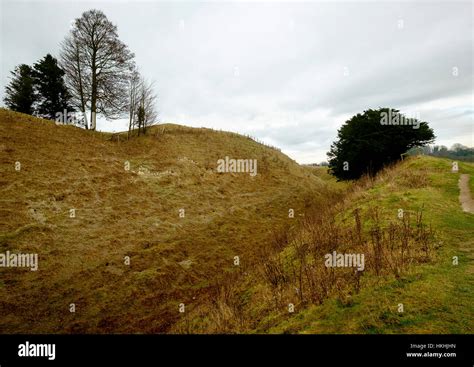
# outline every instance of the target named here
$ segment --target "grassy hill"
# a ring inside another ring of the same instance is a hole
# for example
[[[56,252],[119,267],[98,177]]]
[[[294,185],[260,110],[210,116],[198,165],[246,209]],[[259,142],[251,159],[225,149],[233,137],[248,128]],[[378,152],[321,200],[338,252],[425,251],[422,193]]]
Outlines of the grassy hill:
[[[378,333],[469,332],[474,329],[473,274],[474,216],[461,211],[457,181],[461,172],[474,176],[474,164],[459,163],[460,173],[450,173],[451,161],[427,157],[412,158],[383,172],[374,180],[363,180],[352,184],[336,182],[323,168],[301,166],[277,150],[237,134],[166,124],[151,129],[147,135],[126,140],[121,136],[87,131],[0,109],[0,169],[1,173],[0,252],[39,253],[39,271],[16,268],[0,268],[0,333],[97,333],[114,332],[153,333],[163,332]],[[366,268],[362,275],[347,269],[329,269],[321,265],[323,255],[334,250],[366,254]],[[227,157],[239,159],[258,159],[258,173],[254,178],[246,173],[217,173],[217,160]],[[458,256],[459,264],[453,266],[453,256]],[[294,209],[294,218],[289,217],[289,209]],[[70,312],[72,302],[77,310]]]
[[[11,251],[39,254],[39,270],[35,272],[24,269],[3,268],[0,284],[0,332],[167,332],[182,315],[178,311],[178,304],[183,303],[190,307],[207,301],[208,296],[228,274],[235,272],[234,257],[240,256],[239,272],[251,266],[259,252],[279,228],[291,226],[310,203],[328,192],[327,185],[310,169],[302,167],[278,151],[236,134],[165,124],[150,130],[147,136],[124,141],[114,136],[56,124],[29,116],[0,110],[1,189],[0,252]],[[258,159],[258,173],[254,178],[246,173],[216,173],[217,161],[226,157],[240,159]],[[288,220],[289,209],[295,209],[295,218]],[[70,303],[77,305],[75,314],[69,312]],[[15,162],[21,162],[21,170],[15,171]],[[123,264],[125,256],[130,257],[130,265]],[[70,218],[70,209],[75,209],[75,218]],[[184,209],[184,218],[180,218],[180,209]]]

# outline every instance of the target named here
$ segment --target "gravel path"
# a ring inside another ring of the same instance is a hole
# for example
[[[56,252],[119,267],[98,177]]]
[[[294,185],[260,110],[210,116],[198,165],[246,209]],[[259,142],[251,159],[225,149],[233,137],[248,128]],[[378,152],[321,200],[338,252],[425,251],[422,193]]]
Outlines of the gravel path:
[[[461,203],[463,211],[468,212],[474,214],[474,200],[472,199],[469,187],[469,175],[467,174],[462,174],[460,177],[459,182],[460,194],[459,199]]]

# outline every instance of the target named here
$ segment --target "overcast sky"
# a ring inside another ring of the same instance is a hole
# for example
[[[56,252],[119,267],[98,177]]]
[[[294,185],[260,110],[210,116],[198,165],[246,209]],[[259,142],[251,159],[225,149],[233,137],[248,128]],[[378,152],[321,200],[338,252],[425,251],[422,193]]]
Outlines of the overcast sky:
[[[24,1],[1,1],[0,73],[0,94],[1,100],[11,70],[20,63],[32,64],[48,53],[58,56],[60,43],[68,32],[72,20],[91,8],[101,9],[113,23],[117,24],[120,37],[136,55],[136,62],[145,77],[156,82],[161,122],[170,122],[199,127],[203,126],[249,134],[277,147],[300,163],[322,162],[339,128],[350,116],[369,108],[391,107],[429,122],[437,136],[437,144],[451,145],[456,142],[474,147],[473,52],[473,2],[333,2],[202,2],[124,1],[120,2]],[[100,122],[97,129],[111,131],[126,130],[125,121]]]

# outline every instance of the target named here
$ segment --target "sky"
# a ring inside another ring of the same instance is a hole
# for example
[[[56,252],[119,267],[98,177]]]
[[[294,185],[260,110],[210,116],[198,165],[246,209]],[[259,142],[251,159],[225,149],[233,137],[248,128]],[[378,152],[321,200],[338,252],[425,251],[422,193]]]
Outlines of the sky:
[[[369,108],[390,107],[428,122],[437,135],[436,144],[451,146],[455,142],[474,147],[473,44],[473,2],[440,2],[308,1],[292,2],[270,1],[209,2],[125,1],[0,1],[0,99],[3,100],[5,86],[14,67],[20,63],[32,64],[48,54],[59,57],[60,43],[68,33],[72,21],[85,11],[93,8],[102,10],[118,28],[119,37],[136,55],[135,59],[141,73],[155,83],[160,121],[198,127],[206,127],[251,135],[259,140],[277,147],[299,163],[310,163],[326,161],[326,153],[337,136],[337,129],[352,116]],[[100,119],[98,129],[104,131],[123,131],[128,127],[125,120],[108,121]]]

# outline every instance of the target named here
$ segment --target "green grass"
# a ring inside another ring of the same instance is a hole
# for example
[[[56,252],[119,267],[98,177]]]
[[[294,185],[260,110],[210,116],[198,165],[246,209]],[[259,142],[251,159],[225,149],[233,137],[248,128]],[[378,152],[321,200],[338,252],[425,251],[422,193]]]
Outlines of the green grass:
[[[402,164],[396,171],[427,169],[429,180],[429,186],[413,189],[405,188],[403,179],[388,190],[386,182],[378,183],[362,198],[355,201],[349,211],[354,207],[364,208],[375,203],[383,208],[386,214],[396,215],[396,209],[400,207],[413,211],[423,206],[425,215],[435,230],[438,243],[434,243],[436,256],[432,263],[411,267],[408,273],[397,279],[390,277],[379,278],[373,275],[364,276],[364,284],[360,293],[354,295],[349,306],[344,305],[334,299],[327,300],[322,306],[310,306],[267,330],[273,333],[291,332],[308,333],[471,333],[474,328],[474,215],[462,212],[458,199],[459,192],[457,184],[459,174],[450,173],[450,161],[428,157],[418,157]],[[460,172],[474,175],[474,164],[460,162]],[[453,265],[453,256],[459,257],[459,265]],[[404,312],[398,312],[398,304],[403,304]]]

